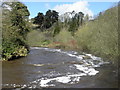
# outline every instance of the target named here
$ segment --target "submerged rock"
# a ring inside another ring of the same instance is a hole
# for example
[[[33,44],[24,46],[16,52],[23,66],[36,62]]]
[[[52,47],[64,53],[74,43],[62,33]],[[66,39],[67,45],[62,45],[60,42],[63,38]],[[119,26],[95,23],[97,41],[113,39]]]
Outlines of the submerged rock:
[[[73,64],[83,64],[83,62],[81,61],[71,61],[66,63]]]
[[[89,56],[84,56],[83,59],[91,59],[91,57]]]

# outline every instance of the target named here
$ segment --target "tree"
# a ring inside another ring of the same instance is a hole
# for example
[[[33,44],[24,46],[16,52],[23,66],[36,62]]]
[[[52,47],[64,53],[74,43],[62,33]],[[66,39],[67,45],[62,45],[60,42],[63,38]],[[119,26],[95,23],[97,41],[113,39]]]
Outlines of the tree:
[[[37,24],[38,24],[41,29],[43,22],[44,24],[44,17],[43,13],[41,13],[39,12],[37,16],[34,18],[34,22],[32,23]]]
[[[57,21],[54,26],[54,28],[53,37],[59,33],[61,28],[60,25],[59,21],[58,23]]]
[[[79,12],[78,15],[78,17],[80,25],[82,25],[83,24],[83,20],[84,14],[81,12]]]
[[[16,1],[17,2],[3,2],[1,6],[2,8],[3,13],[2,18],[2,22],[3,26],[2,29],[3,33],[3,37],[2,42],[3,40],[2,47],[3,45],[2,55],[3,59],[8,60],[14,58],[12,57],[26,56],[28,51],[28,47],[26,43],[26,36],[29,31],[28,18],[28,17],[30,14],[26,6],[20,2]]]
[[[69,27],[68,32],[69,30],[74,37],[74,33],[77,31],[78,25],[77,21],[78,21],[74,16],[70,22],[69,20]]]
[[[70,20],[72,21],[69,21],[69,24],[70,26],[68,30],[69,31],[72,33],[73,36],[74,34],[77,30],[79,26],[82,26],[83,22],[83,20],[84,14],[81,12],[78,13],[76,13],[74,17]]]
[[[49,10],[46,12],[45,19],[45,23],[44,24],[45,28],[50,28],[54,23],[58,21],[58,12],[57,12],[54,10]]]
[[[54,10],[48,10],[44,16],[43,13],[38,13],[38,15],[34,18],[34,22],[32,23],[39,25],[38,28],[42,29],[46,29],[51,27],[54,23],[58,21],[58,12],[57,12]]]
[[[87,13],[85,17],[84,16],[84,21],[89,21],[89,15]]]

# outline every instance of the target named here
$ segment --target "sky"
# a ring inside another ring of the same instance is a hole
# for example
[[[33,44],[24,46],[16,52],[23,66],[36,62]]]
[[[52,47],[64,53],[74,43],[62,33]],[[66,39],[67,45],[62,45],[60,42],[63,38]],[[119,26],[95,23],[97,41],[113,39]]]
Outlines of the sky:
[[[93,17],[94,16],[98,15],[100,11],[101,12],[107,10],[109,8],[110,8],[115,5],[115,2],[95,2],[81,1],[78,1],[74,2],[23,2],[28,8],[28,9],[30,12],[30,18],[35,18],[33,17],[37,16],[38,12],[41,12],[45,14],[48,9],[55,10],[60,13],[58,14],[60,15],[66,12],[72,12],[74,10],[76,12],[80,12],[80,11],[84,13],[85,15],[88,14],[88,15]]]

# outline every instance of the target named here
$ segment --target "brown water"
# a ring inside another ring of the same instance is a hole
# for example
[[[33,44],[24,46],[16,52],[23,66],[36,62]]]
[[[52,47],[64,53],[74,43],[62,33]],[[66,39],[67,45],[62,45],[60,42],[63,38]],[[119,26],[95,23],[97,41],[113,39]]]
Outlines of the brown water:
[[[92,55],[83,53],[82,55],[76,52],[72,51],[67,52],[59,50],[59,49],[38,48],[37,48],[32,48],[28,56],[26,57],[20,58],[13,61],[6,61],[2,63],[3,67],[2,66],[3,84],[3,88],[14,88],[12,87],[19,88],[26,88],[24,87],[33,88],[39,88],[46,87],[51,88],[49,87],[60,88],[97,88],[101,87],[104,88],[113,88],[118,87],[118,79],[117,68],[112,66],[112,64],[107,62],[104,62],[101,58],[93,56]],[[93,58],[86,58],[88,59],[81,58],[86,56],[90,56]]]

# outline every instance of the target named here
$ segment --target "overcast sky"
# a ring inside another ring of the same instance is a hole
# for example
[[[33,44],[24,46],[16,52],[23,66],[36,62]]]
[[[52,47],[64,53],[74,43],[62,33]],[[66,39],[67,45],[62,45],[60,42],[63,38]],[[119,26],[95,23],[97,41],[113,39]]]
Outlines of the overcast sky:
[[[36,14],[39,12],[40,12],[44,13],[45,15],[45,13],[48,9],[55,10],[60,13],[58,14],[60,15],[66,12],[72,12],[74,10],[76,12],[80,12],[80,11],[84,13],[85,14],[89,14],[89,16],[94,16],[98,14],[98,13],[103,11],[113,6],[114,6],[115,2],[94,2],[82,1],[79,1],[75,2],[23,2],[28,8],[30,12],[30,18],[32,18],[38,15]]]

